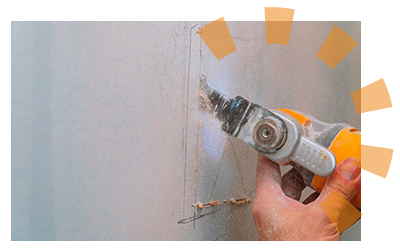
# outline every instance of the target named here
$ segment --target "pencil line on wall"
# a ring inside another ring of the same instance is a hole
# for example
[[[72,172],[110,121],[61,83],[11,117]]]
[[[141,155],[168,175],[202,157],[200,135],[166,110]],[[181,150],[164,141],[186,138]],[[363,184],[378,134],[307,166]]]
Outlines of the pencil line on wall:
[[[199,99],[200,101],[200,97],[198,94],[198,103],[197,122],[197,127],[196,146],[196,152],[195,171],[195,186],[194,191],[195,189],[194,198],[194,202],[196,205],[197,201],[197,182],[198,178],[199,158],[199,154],[200,134],[200,115],[199,117],[200,111],[200,104]],[[199,61],[199,74],[201,73],[201,66],[202,46],[202,40],[200,36],[199,37],[200,42]],[[200,93],[200,86],[201,82],[200,81],[200,75],[199,75],[198,90]],[[195,219],[193,222],[193,229],[195,229]],[[194,214],[194,218],[196,215],[196,209],[193,210]],[[202,23],[201,22],[201,26],[200,29],[202,27]]]
[[[252,71],[253,52],[253,22],[251,22],[251,26],[250,31],[251,29],[250,36],[250,53],[249,72],[248,93],[248,97],[250,101],[251,99],[251,89]],[[250,145],[246,145],[246,156],[245,175],[245,189],[244,187],[245,192],[247,192],[248,174],[249,167],[249,163]]]
[[[212,198],[212,194],[213,196],[214,189],[216,185],[218,178],[222,165],[222,164],[224,157],[226,149],[226,144],[227,146],[226,140],[225,142],[224,149],[221,159],[217,173],[212,189],[210,194],[209,199],[210,201]]]
[[[185,160],[184,169],[184,185],[183,204],[183,217],[185,217],[186,211],[186,186],[187,166],[187,151],[188,125],[188,121],[189,103],[189,99],[190,75],[190,71],[191,53],[192,33],[193,28],[194,28],[199,24],[196,24],[190,28],[189,41],[188,69],[187,78],[187,85],[186,90],[187,88],[186,99],[186,105],[184,105],[186,108],[186,112],[185,133],[185,147],[184,162]]]
[[[236,154],[235,149],[233,145],[232,140],[228,137],[229,140],[231,145],[232,149],[237,165],[241,179],[242,184],[244,189],[244,193],[246,193],[245,186],[243,179],[243,178],[241,170]]]

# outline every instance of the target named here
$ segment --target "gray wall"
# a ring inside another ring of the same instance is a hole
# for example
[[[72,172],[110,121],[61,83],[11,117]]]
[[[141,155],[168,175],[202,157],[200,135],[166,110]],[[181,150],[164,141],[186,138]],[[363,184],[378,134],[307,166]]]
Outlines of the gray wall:
[[[360,88],[361,22],[293,22],[289,46],[265,44],[264,22],[227,22],[238,50],[218,62],[196,32],[205,22],[12,22],[12,82],[11,86],[12,126],[12,176],[12,211],[11,218],[12,240],[258,240],[251,212],[251,205],[229,206],[214,214],[188,224],[177,224],[179,220],[194,215],[192,205],[197,201],[223,200],[248,196],[254,198],[256,152],[243,143],[223,134],[214,120],[198,110],[198,94],[199,74],[207,75],[212,84],[229,96],[242,95],[268,108],[288,108],[306,112],[326,122],[345,122],[360,129],[361,119],[355,112],[349,93]],[[334,23],[355,39],[360,44],[333,70],[315,56]],[[343,238],[356,239],[360,235],[359,222],[354,233]],[[214,211],[210,208],[202,212]]]

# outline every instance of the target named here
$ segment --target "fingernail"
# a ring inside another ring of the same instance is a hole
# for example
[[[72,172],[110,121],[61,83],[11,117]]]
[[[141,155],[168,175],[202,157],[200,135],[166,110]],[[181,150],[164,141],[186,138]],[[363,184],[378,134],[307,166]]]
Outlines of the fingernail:
[[[343,162],[340,171],[341,175],[347,179],[347,180],[351,181],[355,179],[360,175],[361,171],[361,163],[358,159],[354,158],[349,158]]]

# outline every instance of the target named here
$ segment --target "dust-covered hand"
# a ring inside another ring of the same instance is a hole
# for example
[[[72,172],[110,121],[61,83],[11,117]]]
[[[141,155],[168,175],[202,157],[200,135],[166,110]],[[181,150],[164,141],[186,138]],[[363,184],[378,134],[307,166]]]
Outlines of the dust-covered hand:
[[[298,201],[305,186],[301,176],[294,168],[281,177],[280,169],[278,165],[272,162],[259,153],[257,172],[257,185],[255,197],[253,204],[253,215],[260,239],[263,240],[340,240],[340,235],[320,205],[328,197],[336,190],[345,198],[349,201],[353,200],[360,190],[361,186],[361,169],[356,165],[360,162],[354,158],[350,158],[340,163],[329,178],[321,194],[315,193],[306,199],[302,203]]]

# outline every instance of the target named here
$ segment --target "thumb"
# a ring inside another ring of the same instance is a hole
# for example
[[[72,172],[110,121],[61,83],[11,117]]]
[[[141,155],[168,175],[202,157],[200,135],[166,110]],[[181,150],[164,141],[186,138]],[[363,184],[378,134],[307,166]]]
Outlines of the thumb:
[[[336,231],[340,234],[346,230],[358,220],[361,215],[355,211],[356,209],[352,206],[348,206],[353,199],[357,196],[361,188],[361,164],[359,160],[355,158],[349,158],[338,164],[331,176],[328,179],[324,188],[314,204],[322,209],[326,215],[325,219],[331,229],[333,224]]]
[[[331,176],[328,179],[326,184],[319,197],[318,196],[319,203],[325,200],[330,196],[336,191],[347,200],[350,202],[356,197],[359,192],[361,188],[361,162],[356,158],[349,158],[338,164]]]

